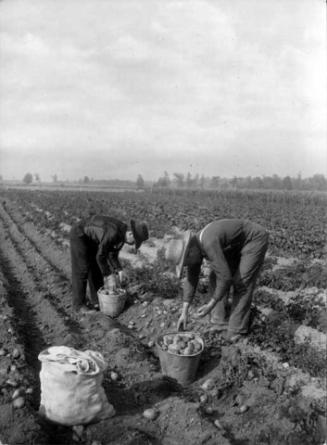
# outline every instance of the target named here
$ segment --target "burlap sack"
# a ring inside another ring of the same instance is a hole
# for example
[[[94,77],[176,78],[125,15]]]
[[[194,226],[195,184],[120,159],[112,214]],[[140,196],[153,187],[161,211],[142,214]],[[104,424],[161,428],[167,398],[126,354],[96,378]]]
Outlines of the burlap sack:
[[[97,421],[112,417],[115,413],[113,406],[108,402],[102,386],[103,376],[103,372],[106,368],[106,364],[101,354],[93,351],[80,351],[64,346],[55,346],[47,349],[41,352],[38,357],[42,364],[40,373],[41,391],[40,413],[52,421],[65,425],[79,425]]]

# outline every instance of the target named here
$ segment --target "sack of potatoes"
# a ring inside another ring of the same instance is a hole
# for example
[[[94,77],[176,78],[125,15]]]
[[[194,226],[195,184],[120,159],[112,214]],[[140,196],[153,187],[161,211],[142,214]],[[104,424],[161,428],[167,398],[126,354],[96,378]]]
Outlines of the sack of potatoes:
[[[159,344],[162,349],[169,352],[173,354],[184,356],[190,356],[199,354],[203,349],[203,342],[201,338],[197,335],[193,333],[179,333],[175,334],[167,334],[162,336],[162,339]]]

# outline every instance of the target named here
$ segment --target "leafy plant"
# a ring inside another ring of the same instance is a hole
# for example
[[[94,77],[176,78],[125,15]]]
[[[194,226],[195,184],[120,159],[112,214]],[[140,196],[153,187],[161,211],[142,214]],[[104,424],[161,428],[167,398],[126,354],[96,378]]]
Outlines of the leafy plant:
[[[162,250],[159,250],[157,254],[157,259],[149,266],[137,267],[132,268],[126,264],[129,270],[128,273],[131,285],[139,285],[138,290],[143,293],[149,292],[153,294],[153,297],[158,296],[165,298],[174,298],[178,295],[180,287],[180,281],[172,274],[167,273],[167,266],[164,259],[164,254]]]
[[[269,348],[279,353],[282,360],[287,362],[291,365],[296,366],[315,377],[323,377],[325,374],[325,359],[324,354],[312,348],[309,343],[299,345],[294,342],[294,334],[296,326],[289,317],[287,313],[278,312],[273,314],[270,318],[268,316],[265,321],[257,320],[249,336],[250,341],[260,345],[263,348]]]

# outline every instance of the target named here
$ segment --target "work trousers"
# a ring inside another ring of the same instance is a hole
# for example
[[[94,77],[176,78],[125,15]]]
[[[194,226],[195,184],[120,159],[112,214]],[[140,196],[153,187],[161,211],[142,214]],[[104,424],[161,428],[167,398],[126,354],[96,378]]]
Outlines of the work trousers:
[[[95,304],[98,303],[97,292],[99,288],[103,286],[103,276],[96,260],[97,250],[98,247],[96,243],[90,240],[85,234],[81,234],[81,229],[77,226],[72,228],[70,235],[71,265],[72,269],[72,283],[73,307],[76,311],[83,305],[85,305],[87,300],[86,296],[87,284],[88,282],[89,287],[91,303]]]
[[[222,330],[226,329],[230,335],[239,334],[247,334],[249,329],[252,298],[257,278],[260,270],[263,264],[268,245],[268,232],[262,231],[257,234],[247,243],[246,243],[241,251],[239,262],[233,273],[233,281],[232,285],[233,289],[231,305],[228,309],[228,301],[229,291],[216,305],[211,312],[210,318],[211,322],[218,328]],[[209,279],[209,295],[213,296],[216,286],[216,274],[210,270]]]

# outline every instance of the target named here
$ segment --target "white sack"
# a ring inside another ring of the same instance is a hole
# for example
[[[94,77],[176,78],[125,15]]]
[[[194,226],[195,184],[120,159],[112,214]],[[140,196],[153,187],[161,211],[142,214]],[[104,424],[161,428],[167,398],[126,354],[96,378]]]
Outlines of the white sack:
[[[103,379],[103,372],[107,366],[102,355],[100,353],[92,351],[80,351],[64,346],[53,346],[41,352],[38,357],[42,364],[40,373],[41,391],[40,413],[55,422],[65,425],[77,425],[90,423],[105,419],[114,415],[115,411],[112,405],[107,400],[103,387],[101,386]]]

